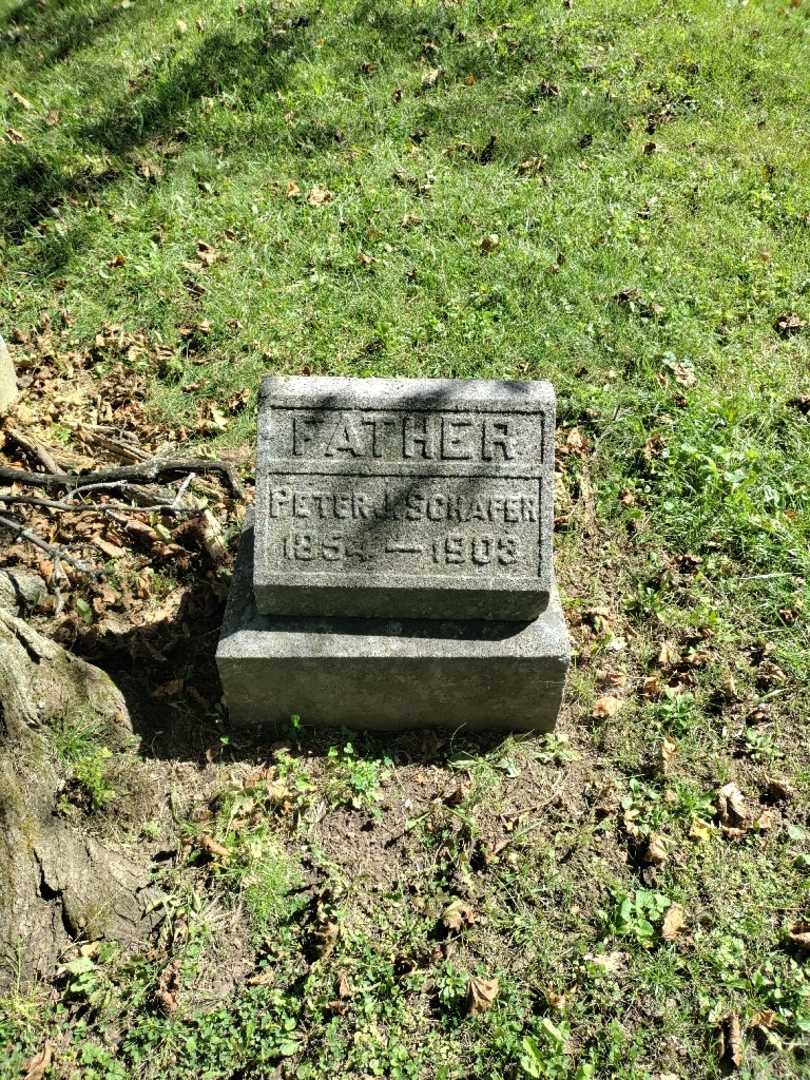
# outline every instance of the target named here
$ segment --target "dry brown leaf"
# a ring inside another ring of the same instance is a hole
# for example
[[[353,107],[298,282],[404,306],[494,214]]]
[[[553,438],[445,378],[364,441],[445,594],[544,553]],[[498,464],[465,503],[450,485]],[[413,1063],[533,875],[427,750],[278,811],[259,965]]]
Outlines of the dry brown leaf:
[[[717,797],[718,812],[724,831],[728,835],[739,835],[750,826],[751,818],[744,796],[738,786],[731,782],[722,787],[718,792]]]
[[[152,692],[151,696],[157,699],[177,696],[183,689],[185,684],[184,679],[181,677],[166,681],[160,685]]]
[[[807,325],[805,320],[795,313],[787,313],[779,316],[774,324],[774,328],[779,335],[786,338],[798,333]]]
[[[22,1067],[26,1070],[24,1074],[24,1080],[42,1080],[53,1061],[55,1046],[50,1040],[46,1040],[41,1051],[31,1057]]]
[[[200,849],[213,857],[225,860],[230,859],[230,851],[223,845],[217,841],[209,834],[204,834],[198,840],[198,845]]]
[[[422,82],[422,86],[427,89],[435,87],[439,79],[443,73],[443,69],[439,67],[429,69],[423,77]]]
[[[543,992],[547,1003],[549,1007],[559,1012],[564,1012],[567,1008],[573,996],[573,990],[562,993],[557,992],[550,988],[546,988]]]
[[[801,920],[793,924],[787,934],[788,939],[801,950],[806,951],[810,951],[810,922]]]
[[[668,860],[668,855],[665,839],[659,834],[653,833],[648,837],[647,842],[642,854],[642,861],[648,865],[657,866],[661,865]]]
[[[252,986],[264,986],[271,985],[275,980],[275,970],[269,967],[249,977],[246,981],[247,985]]]
[[[767,808],[761,811],[753,820],[752,827],[761,832],[769,831],[774,828],[777,823],[778,819],[776,812],[773,809]]]
[[[623,705],[622,700],[614,696],[608,695],[602,695],[595,703],[591,713],[592,717],[598,719],[605,719],[613,717],[619,712]]]
[[[32,103],[20,93],[16,91],[11,91],[10,96],[15,102],[25,109],[30,111],[33,107]]]
[[[752,1027],[770,1030],[778,1026],[779,1020],[778,1016],[773,1010],[767,1009],[762,1009],[753,1014],[750,1023]]]
[[[25,142],[25,136],[19,131],[12,127],[6,128],[6,135],[9,141],[14,144],[20,144]]]
[[[685,912],[681,904],[673,903],[665,913],[662,924],[661,933],[663,940],[668,941],[672,941],[676,940],[685,928],[686,922]]]
[[[352,993],[352,988],[348,978],[345,972],[340,972],[337,985],[337,995],[339,999],[345,999],[351,997]]]
[[[329,956],[335,948],[339,935],[339,927],[336,922],[330,921],[317,928],[313,935],[316,953],[321,959]]]
[[[172,961],[165,967],[160,976],[155,996],[160,1007],[166,1014],[175,1012],[178,1006],[177,998],[179,979],[179,966],[176,961]]]
[[[642,683],[642,695],[649,700],[655,700],[662,696],[664,689],[664,685],[661,679],[656,676],[649,676],[644,679]]]
[[[742,1061],[742,1034],[740,1020],[736,1013],[730,1013],[720,1021],[720,1052],[721,1064],[730,1071],[739,1069]]]
[[[286,193],[286,198],[293,199],[299,197],[301,193],[300,186],[293,180],[287,182]]]
[[[671,768],[677,752],[678,745],[675,739],[666,734],[660,746],[660,763],[661,771],[664,775],[668,774]]]
[[[495,978],[487,980],[472,976],[469,981],[468,987],[467,1010],[470,1016],[478,1015],[490,1009],[499,993],[499,980]]]
[[[677,647],[671,642],[665,641],[661,646],[658,656],[658,664],[663,668],[670,668],[675,666],[679,663],[681,658]]]
[[[676,362],[668,366],[673,374],[677,383],[687,388],[694,386],[697,382],[697,378],[692,370],[682,363]]]
[[[618,951],[612,951],[612,952],[593,955],[594,954],[586,954],[585,959],[609,974],[618,974],[625,966],[627,957],[625,953]]]
[[[476,920],[476,915],[473,907],[458,897],[449,903],[442,912],[441,921],[448,930],[459,931],[466,926],[472,925]]]
[[[315,185],[310,191],[307,197],[308,204],[312,206],[321,206],[333,201],[334,194],[326,188]]]
[[[500,242],[498,234],[492,233],[484,236],[479,243],[480,250],[485,253],[489,253],[495,250],[499,246]]]
[[[125,549],[104,539],[100,536],[96,535],[92,539],[93,544],[101,550],[104,554],[113,559],[122,558],[126,553]]]

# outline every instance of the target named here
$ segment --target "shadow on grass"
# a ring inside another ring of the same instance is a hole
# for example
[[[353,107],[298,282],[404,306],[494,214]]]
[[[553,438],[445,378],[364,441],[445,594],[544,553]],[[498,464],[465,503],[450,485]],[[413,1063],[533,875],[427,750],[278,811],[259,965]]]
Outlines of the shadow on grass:
[[[449,759],[465,754],[486,754],[501,744],[507,736],[502,732],[472,732],[426,729],[397,732],[369,732],[287,725],[271,725],[253,730],[231,727],[221,701],[222,692],[214,660],[224,609],[224,586],[202,579],[187,591],[175,616],[146,627],[135,627],[121,634],[109,633],[100,635],[94,627],[80,629],[77,639],[69,645],[73,652],[106,671],[124,694],[143,757],[204,763],[210,760],[265,761],[281,741],[293,756],[325,756],[330,748],[351,741],[358,759],[390,757],[397,766],[415,762],[445,765]]]
[[[177,128],[202,99],[229,93],[243,97],[243,106],[285,86],[291,66],[307,52],[310,37],[303,32],[311,20],[303,15],[281,37],[268,36],[267,27],[260,27],[248,38],[241,37],[239,25],[219,30],[204,39],[194,53],[157,78],[149,78],[140,91],[121,95],[106,106],[98,119],[79,125],[72,137],[83,153],[106,162],[106,167],[96,170],[61,163],[57,150],[48,156],[24,144],[11,148],[0,172],[0,227],[7,239],[18,243],[30,231],[77,200],[96,202],[103,192],[131,174],[125,163],[110,164],[109,155],[124,156],[153,139],[186,133]],[[45,245],[44,265],[53,272],[83,238],[64,234]]]
[[[141,0],[127,8],[120,2],[99,3],[89,9],[86,1],[74,0],[46,3],[41,0],[23,0],[0,18],[0,54],[19,54],[21,50],[31,49],[30,67],[41,68],[68,60],[76,52],[88,46],[95,45],[122,20],[130,30],[160,6],[153,0]]]

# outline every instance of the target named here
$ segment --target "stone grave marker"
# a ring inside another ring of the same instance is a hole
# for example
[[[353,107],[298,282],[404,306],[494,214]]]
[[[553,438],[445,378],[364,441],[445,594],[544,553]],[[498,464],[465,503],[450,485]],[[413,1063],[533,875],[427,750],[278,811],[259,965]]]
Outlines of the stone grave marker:
[[[265,378],[260,406],[254,581],[257,609],[262,613],[417,618],[531,619],[548,603],[551,571],[554,397],[550,384],[444,380]]]
[[[554,394],[549,383],[466,380],[399,380],[290,377],[263,380],[259,420],[255,521],[245,531],[217,656],[226,702],[233,722],[257,724],[285,721],[297,713],[308,723],[395,729],[430,725],[549,730],[556,720],[569,658],[568,638],[554,583],[552,559]]]

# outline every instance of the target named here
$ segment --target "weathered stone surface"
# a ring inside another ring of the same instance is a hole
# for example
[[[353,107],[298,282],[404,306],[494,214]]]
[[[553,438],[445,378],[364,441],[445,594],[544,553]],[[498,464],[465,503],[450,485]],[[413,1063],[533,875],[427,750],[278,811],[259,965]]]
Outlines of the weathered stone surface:
[[[15,370],[13,362],[3,339],[0,334],[0,416],[8,411],[18,398],[18,389]]]
[[[273,377],[263,380],[258,436],[255,591],[257,609],[268,614],[405,618],[531,620],[547,608],[552,580],[552,499],[555,398],[550,383],[464,380],[409,380]]]
[[[570,655],[568,637],[553,582],[545,611],[533,621],[411,620],[270,616],[257,613],[252,591],[253,529],[246,527],[217,653],[217,662],[231,721],[245,726],[287,722],[294,713],[310,724],[396,730],[429,726],[548,731],[555,725]]]

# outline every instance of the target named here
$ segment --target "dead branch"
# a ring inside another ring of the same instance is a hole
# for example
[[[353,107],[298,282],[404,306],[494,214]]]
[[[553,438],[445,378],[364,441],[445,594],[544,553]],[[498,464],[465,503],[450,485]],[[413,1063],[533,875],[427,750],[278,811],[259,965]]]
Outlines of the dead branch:
[[[22,523],[14,519],[0,516],[0,524],[12,530],[15,534],[15,538],[20,537],[44,551],[55,561],[63,560],[81,572],[96,579],[100,579],[103,575],[85,563],[77,559],[64,549],[47,541],[37,533],[29,529]]]
[[[218,473],[226,479],[234,496],[240,500],[245,500],[245,491],[232,466],[220,460],[201,458],[155,458],[141,463],[80,473],[33,473],[0,465],[0,482],[7,484],[18,484],[46,488],[62,487],[70,490],[86,484],[101,485],[115,485],[121,481],[154,482],[162,477],[193,472],[204,473]]]
[[[93,511],[109,513],[113,511],[139,513],[149,513],[153,512],[192,515],[201,513],[200,508],[177,505],[177,500],[167,503],[163,502],[146,504],[138,506],[120,503],[110,503],[84,502],[72,503],[24,495],[7,495],[0,492],[0,502],[21,504],[74,513]]]
[[[5,429],[12,439],[16,443],[25,451],[35,457],[48,473],[59,473],[60,469],[55,460],[46,447],[26,435],[6,422]]]

